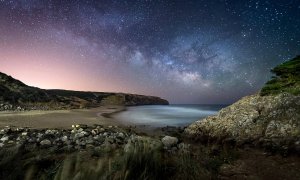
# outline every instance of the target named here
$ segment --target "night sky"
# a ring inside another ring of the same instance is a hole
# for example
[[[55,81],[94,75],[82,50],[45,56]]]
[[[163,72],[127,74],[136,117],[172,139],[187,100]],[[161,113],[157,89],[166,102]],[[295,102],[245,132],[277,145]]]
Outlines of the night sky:
[[[66,89],[96,91],[126,92],[159,96],[167,99],[172,103],[198,103],[202,104],[231,103],[243,96],[256,93],[271,76],[269,70],[276,65],[300,54],[300,0],[229,0],[167,1],[143,0],[138,1],[112,0],[103,1],[21,0],[0,0],[0,71],[13,76],[29,85],[51,89]]]

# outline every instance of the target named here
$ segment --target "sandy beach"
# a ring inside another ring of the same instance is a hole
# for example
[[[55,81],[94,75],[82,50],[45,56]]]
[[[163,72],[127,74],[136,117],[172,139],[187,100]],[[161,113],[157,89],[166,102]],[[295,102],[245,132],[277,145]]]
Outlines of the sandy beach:
[[[86,109],[63,110],[49,111],[38,111],[12,112],[0,112],[0,128],[5,126],[26,127],[39,129],[44,128],[70,128],[74,124],[81,124],[92,125],[96,124],[103,125],[119,125],[119,122],[107,115],[114,113],[125,110],[125,106],[103,106],[98,108]]]

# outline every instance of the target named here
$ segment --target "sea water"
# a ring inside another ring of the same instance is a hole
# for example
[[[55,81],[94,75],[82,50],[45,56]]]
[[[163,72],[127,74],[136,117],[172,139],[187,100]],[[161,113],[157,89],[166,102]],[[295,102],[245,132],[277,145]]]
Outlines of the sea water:
[[[211,115],[215,115],[221,108],[225,107],[225,105],[152,105],[148,106],[140,106],[128,107],[127,111],[123,111],[113,116],[124,123],[129,124],[140,126],[145,125],[145,126],[158,127],[172,126],[183,127],[188,125],[195,121],[199,120]]]

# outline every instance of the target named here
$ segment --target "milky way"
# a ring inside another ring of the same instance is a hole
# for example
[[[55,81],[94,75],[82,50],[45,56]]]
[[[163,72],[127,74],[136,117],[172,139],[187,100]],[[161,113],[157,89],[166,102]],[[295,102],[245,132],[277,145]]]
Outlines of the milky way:
[[[167,99],[172,103],[198,103],[202,104],[221,103],[230,103],[245,95],[256,93],[271,76],[269,70],[276,65],[300,54],[300,0],[251,0],[245,1],[237,0],[159,1],[149,0],[137,1],[113,0],[104,1],[18,0],[0,0],[0,71],[11,75],[23,81],[27,84],[43,88],[53,88],[95,91],[102,91],[125,92],[159,96]]]

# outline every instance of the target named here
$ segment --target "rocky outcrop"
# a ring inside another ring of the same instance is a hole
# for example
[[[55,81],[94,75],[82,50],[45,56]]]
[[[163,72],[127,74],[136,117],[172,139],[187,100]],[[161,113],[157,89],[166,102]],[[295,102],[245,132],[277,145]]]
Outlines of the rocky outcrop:
[[[296,96],[288,93],[281,93],[277,95],[261,96],[257,94],[245,97],[235,103],[234,104],[223,109],[215,116],[211,116],[195,122],[185,129],[185,133],[191,137],[206,138],[222,140],[230,139],[239,143],[251,142],[252,144],[278,146],[287,148],[291,147],[300,149],[300,96]]]

